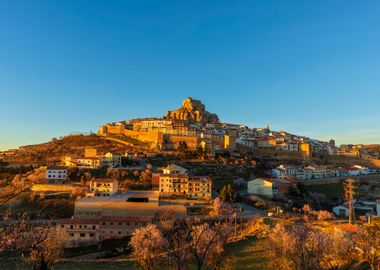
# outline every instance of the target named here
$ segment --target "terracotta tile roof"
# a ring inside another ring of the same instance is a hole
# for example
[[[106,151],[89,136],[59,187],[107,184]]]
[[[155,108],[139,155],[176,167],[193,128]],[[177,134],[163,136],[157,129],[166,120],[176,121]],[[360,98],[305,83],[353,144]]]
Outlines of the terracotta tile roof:
[[[112,183],[119,182],[115,179],[94,179],[91,181],[98,183]]]
[[[75,219],[64,219],[58,220],[58,224],[63,225],[96,225],[101,223],[102,222],[150,222],[152,221],[152,217],[146,216],[105,216],[101,217],[92,219],[83,219],[79,218]]]
[[[67,167],[59,166],[53,166],[51,167],[47,167],[46,171],[47,170],[67,170]]]
[[[100,220],[98,219],[60,219],[59,221],[58,219],[58,224],[67,224],[72,225],[89,224],[99,224]]]
[[[152,217],[146,216],[104,216],[100,218],[100,221],[105,222],[103,221],[109,222],[107,221],[120,222],[150,222],[152,221]]]
[[[189,176],[189,181],[204,181],[211,182],[211,178],[207,176]]]
[[[184,174],[168,174],[160,173],[160,175],[159,173],[160,177],[172,177],[183,178],[187,178],[188,176]]]

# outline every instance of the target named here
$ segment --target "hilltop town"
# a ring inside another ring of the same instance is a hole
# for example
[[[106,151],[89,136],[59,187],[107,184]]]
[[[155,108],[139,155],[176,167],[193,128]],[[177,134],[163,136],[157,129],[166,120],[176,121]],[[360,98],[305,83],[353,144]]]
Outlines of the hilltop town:
[[[342,145],[338,148],[333,139],[327,142],[288,133],[284,131],[271,131],[269,127],[263,128],[252,128],[242,125],[226,123],[221,122],[218,116],[207,111],[201,101],[193,99],[189,97],[183,101],[181,108],[173,111],[168,111],[166,115],[160,118],[152,118],[136,119],[104,124],[99,129],[98,135],[122,140],[126,137],[135,139],[150,144],[151,149],[170,150],[175,150],[181,145],[186,147],[191,150],[196,150],[199,146],[207,153],[213,155],[226,151],[232,154],[238,155],[242,153],[253,152],[252,150],[262,150],[282,152],[300,157],[308,161],[312,156],[323,155],[357,157],[379,160],[379,151],[373,150],[362,145]]]
[[[219,269],[215,257],[225,258],[227,253],[237,253],[239,245],[258,247],[263,244],[269,251],[257,269],[267,266],[266,261],[276,261],[271,245],[286,250],[277,241],[280,236],[297,233],[295,224],[303,224],[309,233],[323,237],[332,243],[337,231],[342,232],[341,241],[355,241],[345,237],[352,233],[347,225],[356,223],[363,237],[378,237],[367,234],[365,224],[377,224],[380,213],[380,171],[379,148],[373,145],[336,145],[333,139],[327,142],[282,131],[272,131],[270,127],[252,128],[242,125],[222,122],[218,115],[208,112],[203,102],[189,97],[185,99],[179,109],[168,111],[163,117],[134,119],[102,124],[96,134],[71,134],[43,144],[25,146],[0,152],[0,200],[5,223],[16,236],[20,225],[16,220],[23,220],[21,229],[33,235],[35,228],[46,228],[48,236],[54,230],[52,240],[60,255],[54,263],[59,263],[62,258],[70,264],[82,260],[106,259],[112,257],[132,259],[131,269],[143,264],[138,251],[142,244],[138,234],[160,235],[160,239],[149,252],[161,263],[163,254],[169,258],[179,247],[172,247],[170,235],[178,233],[182,243],[183,252],[187,263],[194,265],[199,255],[190,252],[200,247],[190,246],[199,229],[214,237],[197,240],[213,248],[203,262],[213,269]],[[339,264],[359,269],[368,265],[368,260],[359,257],[347,262],[336,252]],[[12,242],[0,250],[6,257],[22,251]],[[31,247],[20,245],[29,253]],[[59,230],[60,239],[54,238]],[[15,266],[11,259],[9,267]],[[280,224],[283,231],[278,232]]]

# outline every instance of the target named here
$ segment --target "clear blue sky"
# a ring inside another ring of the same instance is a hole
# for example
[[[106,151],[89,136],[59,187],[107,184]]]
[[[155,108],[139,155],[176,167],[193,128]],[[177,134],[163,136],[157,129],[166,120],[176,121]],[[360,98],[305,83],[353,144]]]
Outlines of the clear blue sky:
[[[0,2],[0,150],[22,145],[43,142],[55,137],[78,131],[86,132],[95,131],[102,123],[140,117],[161,116],[169,109],[177,109],[184,98],[191,96],[203,101],[209,111],[217,113],[223,121],[244,124],[254,127],[269,125],[274,129],[279,129],[326,140],[334,138],[340,143],[380,143],[380,4],[379,0],[367,1],[348,0],[290,1],[283,0],[211,1],[143,1],[98,1],[11,0]]]

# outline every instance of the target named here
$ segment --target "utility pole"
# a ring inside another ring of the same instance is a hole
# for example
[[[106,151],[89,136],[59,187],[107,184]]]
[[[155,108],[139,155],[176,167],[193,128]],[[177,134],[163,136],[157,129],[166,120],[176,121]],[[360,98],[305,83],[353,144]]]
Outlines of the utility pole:
[[[344,190],[345,198],[348,202],[349,212],[349,223],[352,224],[355,222],[354,201],[353,203],[354,197],[354,195],[357,193],[354,191],[355,187],[355,180],[351,178],[350,178],[344,181]]]
[[[243,233],[243,220],[241,216],[240,221],[240,235],[244,234]]]
[[[235,210],[234,214],[235,220],[235,240],[237,237],[237,213]]]

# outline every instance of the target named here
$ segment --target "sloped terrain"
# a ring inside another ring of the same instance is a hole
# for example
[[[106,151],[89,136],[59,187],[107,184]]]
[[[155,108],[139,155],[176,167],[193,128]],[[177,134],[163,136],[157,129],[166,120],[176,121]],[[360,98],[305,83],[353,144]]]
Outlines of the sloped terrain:
[[[127,146],[113,141],[107,140],[96,135],[69,135],[71,136],[66,136],[59,139],[54,139],[49,142],[40,144],[24,146],[20,147],[19,149],[14,155],[4,158],[4,161],[11,163],[50,163],[59,162],[61,157],[67,155],[74,157],[83,157],[86,148],[93,148],[97,149],[98,154],[101,155],[109,152],[124,155],[126,151],[134,151],[134,146]]]

